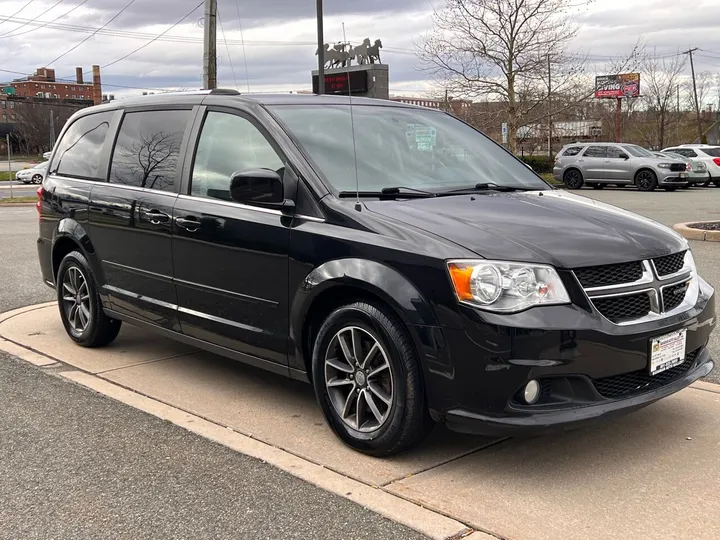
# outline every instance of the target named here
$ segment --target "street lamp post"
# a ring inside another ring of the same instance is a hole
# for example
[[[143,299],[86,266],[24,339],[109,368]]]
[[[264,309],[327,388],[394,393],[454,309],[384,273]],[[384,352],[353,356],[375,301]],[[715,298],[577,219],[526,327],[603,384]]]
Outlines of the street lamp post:
[[[324,66],[325,62],[324,53],[323,18],[323,7],[322,0],[316,0],[317,33],[318,47],[318,94],[320,95],[324,94]]]

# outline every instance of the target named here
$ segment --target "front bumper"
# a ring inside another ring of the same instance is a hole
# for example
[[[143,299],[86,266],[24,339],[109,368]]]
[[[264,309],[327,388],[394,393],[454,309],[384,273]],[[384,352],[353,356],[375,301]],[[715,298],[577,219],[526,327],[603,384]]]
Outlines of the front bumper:
[[[686,312],[666,318],[627,326],[614,325],[598,314],[575,305],[534,308],[518,314],[501,316],[463,307],[464,329],[444,329],[449,365],[443,377],[432,377],[430,398],[431,412],[436,420],[444,421],[452,430],[487,435],[516,436],[575,427],[592,420],[613,416],[640,408],[676,392],[709,373],[715,367],[706,344],[716,323],[714,293],[711,287],[701,279],[699,299],[695,306]],[[650,340],[683,328],[687,329],[686,364],[654,376],[648,374]],[[541,382],[541,399],[534,405],[524,404],[518,396],[526,383],[534,379]],[[433,373],[440,372],[439,365],[434,365]],[[437,385],[444,389],[437,393]]]
[[[666,176],[659,174],[658,177],[658,184],[661,186],[687,186],[690,182],[688,173],[668,172]]]

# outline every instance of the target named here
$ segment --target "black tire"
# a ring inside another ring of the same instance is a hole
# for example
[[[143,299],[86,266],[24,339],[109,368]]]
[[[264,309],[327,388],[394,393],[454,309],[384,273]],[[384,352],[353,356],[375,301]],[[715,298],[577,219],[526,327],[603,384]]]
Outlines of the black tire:
[[[592,187],[594,189],[599,190],[604,188],[605,186],[605,184],[599,183],[595,183],[597,184],[592,184]],[[587,185],[591,185],[591,184],[589,184]]]
[[[657,177],[655,173],[651,170],[643,169],[636,174],[635,179],[635,183],[638,190],[650,192],[655,190],[658,184]]]
[[[42,175],[38,174],[32,176],[31,182],[37,184],[42,183],[43,178]]]
[[[714,181],[714,184],[716,187],[720,187],[720,180],[716,181]]]
[[[570,169],[565,172],[563,176],[563,180],[567,188],[572,190],[579,189],[583,188],[584,180],[582,174],[578,169]]]
[[[673,192],[677,190],[679,188],[676,186],[666,186],[665,185],[664,190],[668,192]]]
[[[58,302],[62,322],[69,337],[78,344],[85,347],[100,347],[110,344],[117,336],[121,326],[121,321],[109,318],[103,311],[95,279],[86,258],[78,251],[72,251],[64,257],[59,267],[56,278],[56,286]],[[85,286],[81,285],[80,277],[84,280]],[[82,301],[82,308],[78,302],[85,297]],[[73,284],[73,275],[75,279]]]
[[[711,183],[711,181],[709,180],[701,184],[700,185],[700,186],[705,187],[710,187]]]
[[[401,321],[386,307],[365,302],[356,302],[337,308],[328,316],[318,331],[312,355],[312,378],[319,404],[330,427],[341,440],[353,449],[372,456],[388,456],[402,452],[422,442],[432,429],[434,424],[428,411],[421,367],[410,336]],[[369,364],[361,368],[352,365],[353,359],[346,361],[347,357],[339,341],[348,331],[354,344],[357,335],[358,354],[353,345],[352,356],[363,356]],[[377,361],[388,366],[374,377],[386,376],[385,380],[370,379],[377,368]],[[337,369],[325,362],[329,358],[354,372]],[[379,345],[372,359],[368,361],[371,342]],[[342,382],[332,386],[332,394],[327,382]],[[370,411],[370,401],[375,402],[375,411]],[[384,399],[380,398],[376,389],[382,391]],[[361,405],[362,416],[356,413]],[[377,418],[379,412],[382,420]]]

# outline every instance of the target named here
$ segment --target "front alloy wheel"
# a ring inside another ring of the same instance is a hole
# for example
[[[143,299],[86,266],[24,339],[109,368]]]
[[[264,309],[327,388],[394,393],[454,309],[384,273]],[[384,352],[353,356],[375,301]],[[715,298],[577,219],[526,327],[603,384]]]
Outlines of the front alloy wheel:
[[[572,169],[565,172],[563,176],[564,183],[565,183],[568,189],[581,189],[584,183],[584,180],[580,171],[576,169]]]
[[[638,189],[642,191],[653,191],[657,186],[657,178],[655,174],[651,171],[647,170],[641,170],[636,176],[636,184]]]
[[[312,380],[317,397],[328,425],[343,442],[354,449],[373,456],[387,456],[404,451],[420,443],[432,429],[433,423],[429,413],[420,360],[406,326],[388,306],[380,303],[358,301],[339,306],[327,316],[315,335],[312,356]]]
[[[376,430],[386,422],[391,411],[393,403],[393,373],[385,351],[380,343],[366,330],[352,325],[340,330],[332,339],[325,355],[325,382],[330,400],[337,414],[347,426],[355,430],[366,433]]]
[[[42,175],[38,174],[37,174],[32,177],[32,183],[38,184],[42,183],[43,178]]]

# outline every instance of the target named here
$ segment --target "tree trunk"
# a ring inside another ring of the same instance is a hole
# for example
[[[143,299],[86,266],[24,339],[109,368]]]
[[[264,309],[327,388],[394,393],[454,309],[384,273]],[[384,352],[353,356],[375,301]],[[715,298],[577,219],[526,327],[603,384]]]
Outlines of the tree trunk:
[[[513,153],[517,153],[517,133],[518,125],[516,96],[514,88],[514,77],[511,75],[508,76],[508,102],[507,117],[508,131],[508,149]]]

